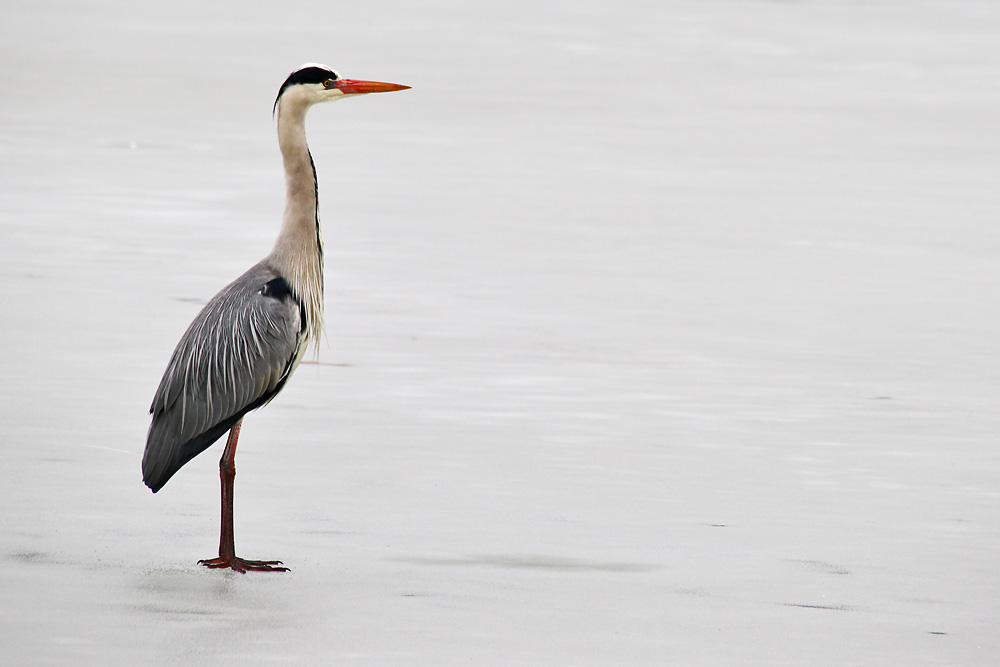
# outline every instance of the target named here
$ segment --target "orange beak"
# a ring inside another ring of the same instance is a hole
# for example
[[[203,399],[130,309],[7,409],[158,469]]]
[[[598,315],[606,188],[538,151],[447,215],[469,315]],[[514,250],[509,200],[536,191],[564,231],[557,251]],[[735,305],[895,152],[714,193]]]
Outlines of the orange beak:
[[[388,83],[370,81],[346,79],[339,79],[335,81],[331,87],[341,90],[345,95],[350,94],[362,94],[384,92],[391,92],[409,89],[410,86]]]

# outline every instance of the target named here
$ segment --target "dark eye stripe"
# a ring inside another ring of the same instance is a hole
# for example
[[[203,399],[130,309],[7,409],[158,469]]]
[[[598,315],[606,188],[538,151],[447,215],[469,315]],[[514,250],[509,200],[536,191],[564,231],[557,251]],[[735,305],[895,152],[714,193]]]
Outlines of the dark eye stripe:
[[[282,87],[298,84],[320,84],[331,79],[335,80],[339,78],[337,74],[331,70],[319,67],[307,67],[292,73],[286,80]]]
[[[304,84],[316,84],[325,85],[326,81],[335,81],[340,78],[338,74],[332,70],[325,67],[315,66],[306,66],[290,74],[280,88],[276,98],[274,108],[276,109],[278,100],[287,88],[293,85]]]

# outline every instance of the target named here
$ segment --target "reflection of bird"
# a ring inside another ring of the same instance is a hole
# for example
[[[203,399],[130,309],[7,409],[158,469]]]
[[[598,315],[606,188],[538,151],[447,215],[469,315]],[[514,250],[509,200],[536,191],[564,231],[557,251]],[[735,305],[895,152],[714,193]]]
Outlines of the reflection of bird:
[[[344,79],[327,66],[308,64],[293,72],[281,87],[275,103],[278,137],[286,175],[287,201],[281,230],[271,253],[211,299],[188,328],[175,349],[151,405],[152,418],[142,464],[144,482],[155,494],[183,465],[230,431],[220,463],[222,487],[222,513],[219,557],[199,562],[211,568],[229,568],[241,572],[248,570],[286,570],[279,561],[251,561],[235,556],[233,525],[233,490],[237,441],[244,414],[269,402],[280,391],[311,343],[317,344],[323,325],[323,252],[318,213],[318,191],[314,165],[306,142],[304,116],[313,104],[363,94],[408,89],[404,85]]]

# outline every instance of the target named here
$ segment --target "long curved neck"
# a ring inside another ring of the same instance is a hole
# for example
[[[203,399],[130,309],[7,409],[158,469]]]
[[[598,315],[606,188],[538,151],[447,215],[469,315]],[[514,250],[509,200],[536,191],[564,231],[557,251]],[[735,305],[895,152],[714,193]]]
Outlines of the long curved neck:
[[[281,231],[268,258],[275,269],[281,273],[303,305],[306,316],[306,345],[313,341],[318,345],[323,326],[323,251],[318,210],[318,195],[315,168],[307,145],[305,131],[305,116],[309,105],[283,99],[279,102],[277,126],[279,145],[282,155],[286,180],[287,198]]]

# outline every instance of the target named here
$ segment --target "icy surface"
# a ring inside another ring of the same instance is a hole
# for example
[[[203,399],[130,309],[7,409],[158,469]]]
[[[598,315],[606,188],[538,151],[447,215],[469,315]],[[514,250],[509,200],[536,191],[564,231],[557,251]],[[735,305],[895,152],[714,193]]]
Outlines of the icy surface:
[[[0,271],[3,283],[0,372],[0,663],[5,665],[468,664],[587,665],[996,665],[1000,659],[1000,308],[1000,4],[987,0],[574,2],[138,3],[39,1],[0,8]],[[189,464],[155,497],[139,481],[148,404],[175,342],[205,300],[270,249],[282,210],[283,185],[270,110],[277,87],[290,70],[306,61],[326,62],[347,76],[409,83],[413,90],[315,108],[308,119],[326,226],[328,339],[315,365],[303,365],[279,399],[244,422],[236,492],[237,548],[247,558],[282,558],[292,573],[236,575],[197,567],[217,549],[219,445]]]

